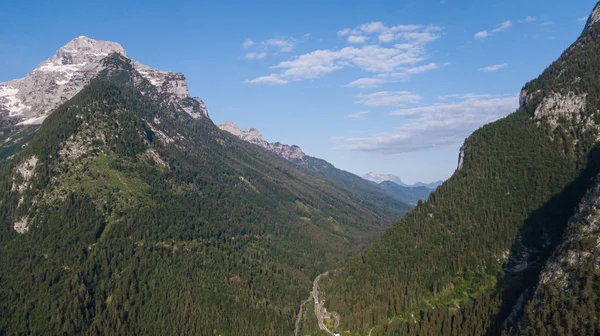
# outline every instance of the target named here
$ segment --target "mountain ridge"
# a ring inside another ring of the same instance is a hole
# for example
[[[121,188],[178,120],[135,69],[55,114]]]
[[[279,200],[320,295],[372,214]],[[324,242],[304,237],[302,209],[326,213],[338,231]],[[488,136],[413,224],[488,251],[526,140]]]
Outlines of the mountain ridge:
[[[102,60],[110,54],[115,53],[127,57],[125,50],[121,45],[115,42],[95,40],[83,35],[72,40],[62,47],[50,58],[44,61],[24,77],[0,83],[0,118],[7,120],[13,124],[22,125],[39,125],[57,107],[75,95],[103,70]],[[133,65],[136,70],[162,93],[170,96],[174,104],[179,104],[183,110],[195,118],[208,117],[206,106],[200,99],[190,97],[187,88],[187,83],[183,74],[153,69],[134,60]]]
[[[335,266],[365,246],[397,218],[397,213],[387,212],[348,191],[318,178],[308,178],[285,160],[217,128],[209,118],[195,118],[171,100],[172,94],[160,89],[137,71],[134,62],[119,53],[111,53],[102,60],[102,70],[77,94],[51,112],[27,143],[0,165],[0,274],[0,311],[0,330],[9,334],[69,333],[132,334],[210,334],[214,332],[231,335],[263,334],[280,335],[292,331],[296,305],[315,274]],[[166,312],[158,307],[172,307]]]
[[[598,334],[597,316],[600,306],[596,293],[600,279],[585,257],[593,254],[589,244],[598,240],[594,233],[580,237],[572,232],[595,232],[595,225],[586,225],[574,210],[581,203],[580,210],[595,221],[595,201],[585,200],[584,195],[598,195],[590,190],[600,169],[598,142],[600,134],[600,107],[598,77],[600,26],[595,18],[600,2],[593,11],[588,25],[579,38],[554,62],[536,78],[523,86],[519,109],[506,117],[482,127],[471,134],[462,146],[458,170],[423,203],[390,228],[383,236],[327,279],[323,287],[328,296],[327,309],[341,314],[341,329],[362,334],[382,335],[395,334],[420,335],[444,334],[457,335],[514,335]],[[563,287],[576,296],[560,295]]]
[[[400,217],[416,203],[414,192],[409,191],[399,192],[395,190],[391,192],[388,190],[377,185],[372,185],[370,181],[365,180],[354,174],[337,168],[333,165],[325,160],[307,155],[303,152],[301,148],[295,145],[287,145],[276,142],[271,143],[264,140],[260,131],[253,127],[246,130],[242,130],[233,122],[226,121],[217,127],[232,134],[242,140],[258,146],[267,150],[287,160],[300,170],[311,176],[322,178],[340,187],[348,190],[362,197],[368,201],[374,202],[385,208],[394,209],[398,216]],[[415,197],[420,198],[420,194]]]
[[[363,179],[371,181],[380,184],[386,181],[390,181],[400,186],[412,188],[419,187],[425,187],[431,189],[435,189],[443,183],[443,179],[435,182],[427,183],[421,182],[417,182],[413,184],[407,184],[402,181],[398,176],[391,174],[380,174],[372,172],[367,173],[361,176]]]

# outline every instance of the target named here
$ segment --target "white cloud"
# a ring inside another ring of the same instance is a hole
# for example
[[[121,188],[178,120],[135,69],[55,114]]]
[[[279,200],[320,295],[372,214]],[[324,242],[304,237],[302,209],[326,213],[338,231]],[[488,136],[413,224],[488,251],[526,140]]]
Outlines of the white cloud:
[[[416,67],[428,57],[426,50],[427,44],[441,37],[441,28],[436,26],[406,25],[400,25],[389,27],[380,22],[371,22],[360,26],[354,29],[344,29],[337,32],[338,36],[347,37],[348,43],[363,43],[370,38],[367,34],[376,35],[377,39],[388,41],[398,41],[393,46],[374,45],[348,46],[341,49],[321,49],[296,56],[290,59],[271,66],[272,71],[276,72],[277,78],[288,81],[318,78],[329,73],[350,67],[373,73],[390,73],[407,71],[406,68]],[[389,37],[380,37],[388,33]]]
[[[287,80],[279,78],[276,74],[272,74],[271,75],[259,77],[255,79],[250,80],[246,80],[245,83],[252,84],[263,84],[278,85],[282,85],[287,83]]]
[[[494,29],[493,28],[492,33],[497,33],[505,30],[511,27],[512,26],[512,22],[509,20],[510,21],[506,21],[500,24]]]
[[[356,35],[352,35],[347,38],[347,42],[352,44],[356,44],[365,43],[367,39],[365,36]]]
[[[501,97],[490,95],[483,95],[467,94],[465,95],[449,95],[447,99],[458,99],[458,102],[432,105],[398,110],[393,112],[392,115],[402,116],[407,121],[393,131],[364,137],[338,137],[337,140],[344,142],[337,150],[359,151],[376,153],[388,155],[427,150],[438,147],[459,146],[465,137],[484,124],[494,121],[516,110],[518,104],[517,97]]]
[[[263,59],[268,54],[264,51],[262,52],[252,52],[248,53],[243,57],[248,60],[252,60]]]
[[[432,70],[438,69],[439,66],[435,63],[431,63],[424,65],[410,68],[406,69],[405,73],[409,75],[412,75],[421,73],[426,72]]]
[[[387,27],[381,22],[370,22],[372,23],[367,23],[360,26],[359,30],[365,33],[370,34],[380,32],[387,30]]]
[[[369,94],[360,94],[356,96],[356,103],[368,106],[378,107],[389,106],[402,106],[408,103],[417,103],[421,101],[422,97],[412,92],[406,91],[382,91]]]
[[[245,54],[244,58],[248,60],[256,60],[265,58],[273,48],[278,49],[275,51],[284,53],[287,52],[291,52],[294,48],[296,44],[296,40],[292,38],[286,38],[284,39],[271,39],[257,43],[250,39],[245,40],[242,44],[242,48],[246,50],[250,49],[254,49],[254,51],[248,52]],[[305,35],[306,39],[310,35]]]
[[[512,21],[508,20],[497,25],[496,28],[492,29],[491,32],[485,30],[477,32],[474,36],[474,38],[479,39],[484,39],[494,34],[499,33],[513,26]],[[529,17],[527,18],[531,18],[533,17]]]
[[[347,28],[342,30],[341,30],[337,32],[337,35],[341,37],[347,36],[351,34],[352,32],[352,30]]]
[[[273,46],[278,47],[280,52],[288,52],[292,51],[295,45],[295,40],[291,39],[271,39],[261,43],[269,46]]]
[[[354,81],[347,84],[346,87],[361,88],[371,88],[376,87],[384,83],[384,80],[379,78],[361,78],[359,79]]]
[[[494,72],[507,67],[509,65],[507,64],[494,64],[496,65],[492,65],[488,66],[478,69],[479,71],[486,72]]]
[[[477,99],[487,99],[492,98],[495,96],[490,94],[484,94],[468,93],[466,94],[452,94],[448,95],[440,96],[437,98],[441,101],[452,100],[456,99],[460,100]]]
[[[581,17],[577,19],[579,22],[583,23],[587,22],[587,21],[589,17],[590,16],[584,16],[582,17]]]
[[[486,30],[482,31],[481,31],[475,34],[474,37],[478,39],[483,39],[488,37],[489,35],[488,31],[484,31]]]
[[[537,18],[532,16],[528,16],[523,20],[526,22],[533,22],[537,21]]]
[[[370,111],[362,111],[354,113],[348,115],[347,117],[351,119],[364,119],[364,117],[365,115],[370,113]]]
[[[395,70],[395,72],[388,72],[379,74],[372,77],[365,78],[361,78],[350,83],[346,85],[346,87],[365,88],[371,88],[379,86],[385,83],[391,83],[406,80],[412,75],[418,74],[437,69],[440,67],[437,63],[430,63],[425,65],[410,67],[400,67]]]
[[[254,40],[248,39],[242,43],[242,48],[244,49],[248,49],[254,46],[255,44]]]
[[[377,34],[379,42],[384,43],[389,43],[399,39],[410,40],[415,42],[424,43],[430,42],[440,37],[439,33],[442,29],[440,27],[431,25],[430,26],[416,25],[398,25],[390,27],[387,26],[381,22],[373,22],[363,24],[353,29],[346,28],[337,32],[337,35],[341,37],[350,36],[361,36]],[[349,38],[348,43],[355,43],[357,42],[352,42]]]

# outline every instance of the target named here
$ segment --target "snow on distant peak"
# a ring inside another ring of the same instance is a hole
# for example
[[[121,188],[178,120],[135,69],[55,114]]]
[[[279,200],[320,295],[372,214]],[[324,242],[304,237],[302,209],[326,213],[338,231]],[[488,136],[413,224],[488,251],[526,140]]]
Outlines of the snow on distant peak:
[[[379,174],[372,172],[370,172],[362,176],[363,179],[371,181],[379,184],[385,181],[391,181],[399,185],[403,186],[407,186],[399,177],[391,174]]]

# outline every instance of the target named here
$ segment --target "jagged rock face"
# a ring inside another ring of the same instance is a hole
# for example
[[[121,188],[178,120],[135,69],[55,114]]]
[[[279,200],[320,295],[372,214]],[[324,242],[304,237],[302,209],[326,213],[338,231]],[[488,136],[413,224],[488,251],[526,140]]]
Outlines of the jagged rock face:
[[[578,211],[571,219],[562,239],[560,244],[540,275],[540,282],[536,292],[536,298],[543,287],[555,283],[559,284],[561,288],[566,291],[572,290],[572,279],[576,277],[578,269],[590,264],[595,265],[600,265],[600,184],[596,183],[585,198],[581,201]],[[594,269],[598,272],[598,266]]]
[[[219,129],[226,131],[247,142],[252,143],[268,150],[290,161],[297,163],[303,163],[305,159],[306,155],[300,147],[294,145],[290,146],[278,142],[270,143],[264,140],[261,133],[257,129],[252,127],[247,130],[242,130],[233,122],[226,121],[219,125]]]
[[[584,30],[586,30],[599,21],[600,21],[600,3],[598,3],[593,10],[588,19],[585,27]]]
[[[116,53],[126,57],[126,53],[122,46],[117,43],[105,41],[100,41],[81,36],[71,41],[57,51],[53,57],[43,62],[25,77],[6,82],[0,83],[0,117],[10,119],[16,123],[27,125],[41,124],[46,117],[58,106],[71,98],[87,85],[104,68],[102,60],[112,53]],[[133,62],[135,69],[162,93],[169,97],[194,118],[208,115],[205,104],[199,99],[189,97],[186,80],[183,74],[174,74],[166,71],[156,70],[137,62]]]
[[[457,169],[457,170],[461,170],[464,164],[464,160],[465,154],[464,146],[463,145],[460,149],[458,162]]]
[[[566,95],[559,93],[552,93],[545,97],[544,98],[541,104],[539,104],[534,113],[534,117],[538,119],[543,119],[547,120],[551,127],[554,128],[558,125],[560,118],[573,119],[579,120],[586,107],[586,94],[578,95],[572,92],[570,92]]]

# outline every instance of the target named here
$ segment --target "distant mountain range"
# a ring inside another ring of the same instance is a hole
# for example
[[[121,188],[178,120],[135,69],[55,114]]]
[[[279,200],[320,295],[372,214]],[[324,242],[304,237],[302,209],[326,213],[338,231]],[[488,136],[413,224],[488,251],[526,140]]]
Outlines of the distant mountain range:
[[[362,176],[362,178],[379,184],[385,181],[390,181],[395,183],[398,185],[405,187],[425,187],[430,189],[434,189],[441,185],[443,182],[442,180],[430,183],[417,182],[417,183],[410,185],[403,182],[398,176],[390,174],[379,174],[372,172],[370,172]]]

